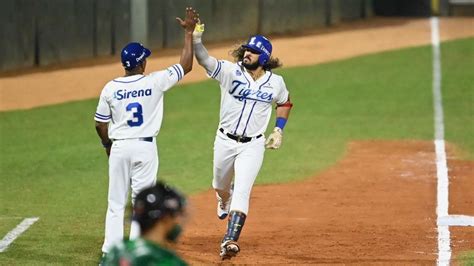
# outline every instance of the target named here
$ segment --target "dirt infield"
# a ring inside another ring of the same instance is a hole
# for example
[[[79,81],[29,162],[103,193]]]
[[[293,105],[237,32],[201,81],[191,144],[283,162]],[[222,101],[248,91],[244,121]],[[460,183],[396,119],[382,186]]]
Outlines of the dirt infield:
[[[407,141],[357,141],[349,144],[345,158],[318,176],[305,181],[279,185],[255,186],[252,193],[250,212],[240,240],[242,251],[238,257],[227,263],[250,264],[378,264],[390,265],[425,264],[433,265],[437,257],[436,202],[436,171],[434,146],[433,142]],[[427,44],[431,43],[429,19],[375,19],[318,31],[313,34],[273,38],[274,54],[282,59],[286,67],[327,62],[365,54]],[[0,77],[0,111],[27,108],[97,97],[107,81],[121,74],[120,63],[109,63],[85,67],[60,69]],[[218,220],[215,213],[215,198],[212,191],[190,197],[192,213],[183,238],[177,247],[183,257],[194,264],[220,263],[218,255],[218,247],[227,222]],[[454,149],[448,146],[448,161],[450,177],[450,213],[474,215],[474,162],[458,160]],[[441,40],[474,36],[474,18],[441,18]],[[464,250],[474,249],[474,228],[453,228],[452,229],[452,246],[454,257]],[[177,50],[158,52],[148,62],[148,69],[161,69],[178,61]],[[223,45],[211,45],[210,54],[220,58],[227,58],[231,43]],[[205,79],[205,72],[196,65],[193,71],[182,82],[194,82]]]
[[[427,44],[430,44],[430,25],[428,19],[414,19],[376,18],[370,20],[351,23],[296,36],[272,38],[274,49],[273,54],[281,59],[286,67],[315,64],[371,53]],[[117,57],[117,62],[84,67],[60,69],[56,67],[54,71],[26,73],[21,75],[0,77],[0,111],[18,109],[26,109],[39,106],[61,103],[68,101],[97,98],[106,82],[122,74],[122,68]],[[440,25],[441,39],[447,40],[470,36],[474,36],[474,18],[443,18]],[[179,50],[154,52],[147,66],[148,70],[162,69],[179,61]],[[209,45],[210,54],[218,58],[226,58],[230,59],[228,53],[233,44]],[[202,68],[195,65],[194,69],[183,81],[184,83],[199,81],[205,79],[205,74]]]
[[[436,171],[434,146],[432,142],[405,141],[360,141],[349,144],[347,155],[336,165],[310,180],[282,185],[256,186],[252,192],[251,205],[247,222],[240,239],[242,251],[231,263],[246,264],[304,264],[347,263],[396,265],[419,264],[434,264],[437,256],[436,199]],[[180,253],[192,263],[200,264],[219,263],[218,247],[227,223],[216,218],[215,195],[210,191],[191,198],[192,218],[187,227],[184,238],[178,246]],[[473,200],[474,182],[464,182],[462,188],[455,188],[451,201],[454,206],[463,205],[459,212],[472,214],[474,210]],[[452,243],[454,256],[460,251],[474,248],[474,228],[455,228]],[[453,170],[459,178],[472,179],[474,162],[455,162]]]

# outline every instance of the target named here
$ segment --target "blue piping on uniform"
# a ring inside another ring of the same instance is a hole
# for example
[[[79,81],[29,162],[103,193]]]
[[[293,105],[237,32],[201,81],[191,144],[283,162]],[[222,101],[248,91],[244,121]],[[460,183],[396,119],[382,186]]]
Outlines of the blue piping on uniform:
[[[104,119],[109,118],[112,116],[110,115],[106,116],[108,115],[104,115],[97,113],[95,113],[95,116],[100,118],[104,118]]]
[[[244,99],[245,100],[250,100],[262,102],[266,103],[270,103],[273,101],[269,100],[271,101],[266,101],[252,98],[241,96],[237,96],[233,95],[234,98],[240,100]]]
[[[246,100],[244,100],[244,104],[239,118],[237,124],[237,125],[234,131],[234,134],[236,134],[238,128],[243,114],[246,104]]]
[[[217,61],[218,65],[214,74],[212,77],[213,78],[215,78],[217,76],[221,69],[221,65],[222,65],[220,61]]]
[[[245,136],[246,130],[247,127],[251,116],[255,106],[257,102],[258,101],[255,101],[252,107],[246,123],[246,125],[242,134],[244,136]]]
[[[176,65],[174,65],[172,66],[176,73],[179,81],[180,79],[181,81],[181,77],[179,69]]]
[[[265,82],[260,85],[258,90],[260,90],[262,86],[266,84],[268,82],[272,75],[272,72],[270,72],[270,74],[268,78]]]
[[[243,75],[246,80],[247,80],[248,88],[250,88],[250,82],[248,78],[246,76],[244,71]]]
[[[181,80],[184,76],[184,70],[182,70],[182,66],[180,69],[180,65],[177,64],[175,65],[176,67],[179,71],[181,75]]]
[[[131,81],[124,81],[114,80],[116,79],[112,80],[115,82],[122,83],[130,83],[135,82],[139,80],[140,80],[146,76],[143,76],[135,80]]]

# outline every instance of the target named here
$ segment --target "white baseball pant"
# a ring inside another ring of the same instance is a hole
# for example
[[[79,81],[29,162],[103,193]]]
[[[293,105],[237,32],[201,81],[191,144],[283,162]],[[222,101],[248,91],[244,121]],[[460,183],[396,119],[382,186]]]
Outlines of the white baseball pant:
[[[108,206],[105,227],[105,239],[102,247],[102,251],[107,253],[114,244],[123,240],[124,230],[124,214],[128,198],[129,189],[131,186],[132,198],[132,205],[137,194],[143,190],[156,184],[156,177],[158,169],[158,155],[154,137],[152,142],[135,139],[118,140],[114,141],[109,159],[109,175]],[[130,237],[132,240],[140,235],[139,226],[135,222],[131,224]]]
[[[231,203],[230,210],[239,211],[247,214],[249,209],[250,193],[256,178],[262,165],[265,149],[264,145],[265,141],[264,136],[246,143],[241,143],[234,141],[219,131],[218,130],[214,144],[214,157],[213,161],[214,167],[213,188],[219,190],[230,191],[233,176],[234,178],[234,185]]]

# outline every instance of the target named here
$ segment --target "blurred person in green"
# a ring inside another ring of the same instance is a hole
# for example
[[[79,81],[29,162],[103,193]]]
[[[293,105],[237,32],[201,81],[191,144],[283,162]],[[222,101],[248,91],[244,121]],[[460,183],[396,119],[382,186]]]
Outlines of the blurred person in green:
[[[174,189],[167,186],[160,182],[155,186],[144,190],[137,195],[134,207],[134,215],[133,219],[140,224],[141,236],[134,240],[126,240],[113,247],[111,251],[104,256],[100,265],[118,265],[122,266],[131,265],[188,265],[172,249],[172,243],[176,242],[181,232],[186,215],[185,209],[186,201],[184,196]]]

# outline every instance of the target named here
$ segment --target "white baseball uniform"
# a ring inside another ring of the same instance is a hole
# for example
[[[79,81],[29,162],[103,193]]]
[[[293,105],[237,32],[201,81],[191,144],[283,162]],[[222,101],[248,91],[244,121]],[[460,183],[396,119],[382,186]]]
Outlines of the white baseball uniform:
[[[235,63],[223,60],[218,60],[215,65],[214,69],[207,69],[209,77],[216,79],[220,83],[221,93],[220,120],[214,146],[214,169],[213,188],[221,190],[229,191],[234,176],[234,186],[230,210],[240,211],[246,214],[248,213],[250,195],[252,187],[263,162],[265,148],[264,147],[265,139],[264,134],[270,120],[273,103],[282,104],[288,101],[288,91],[282,77],[270,71],[266,71],[264,75],[255,81],[243,66],[241,62]],[[242,143],[228,137],[227,133],[234,135],[253,138],[250,142]]]
[[[132,204],[136,195],[142,190],[155,184],[159,164],[157,148],[155,138],[159,132],[163,116],[163,94],[184,77],[182,65],[176,64],[164,70],[151,73],[147,75],[136,75],[116,78],[106,84],[101,93],[94,119],[99,122],[108,123],[108,134],[113,143],[109,159],[109,179],[108,206],[106,218],[105,237],[102,252],[108,252],[114,243],[123,240],[124,211],[128,200],[128,193],[130,186],[132,191]],[[134,239],[139,233],[137,224],[131,227],[130,237]]]

